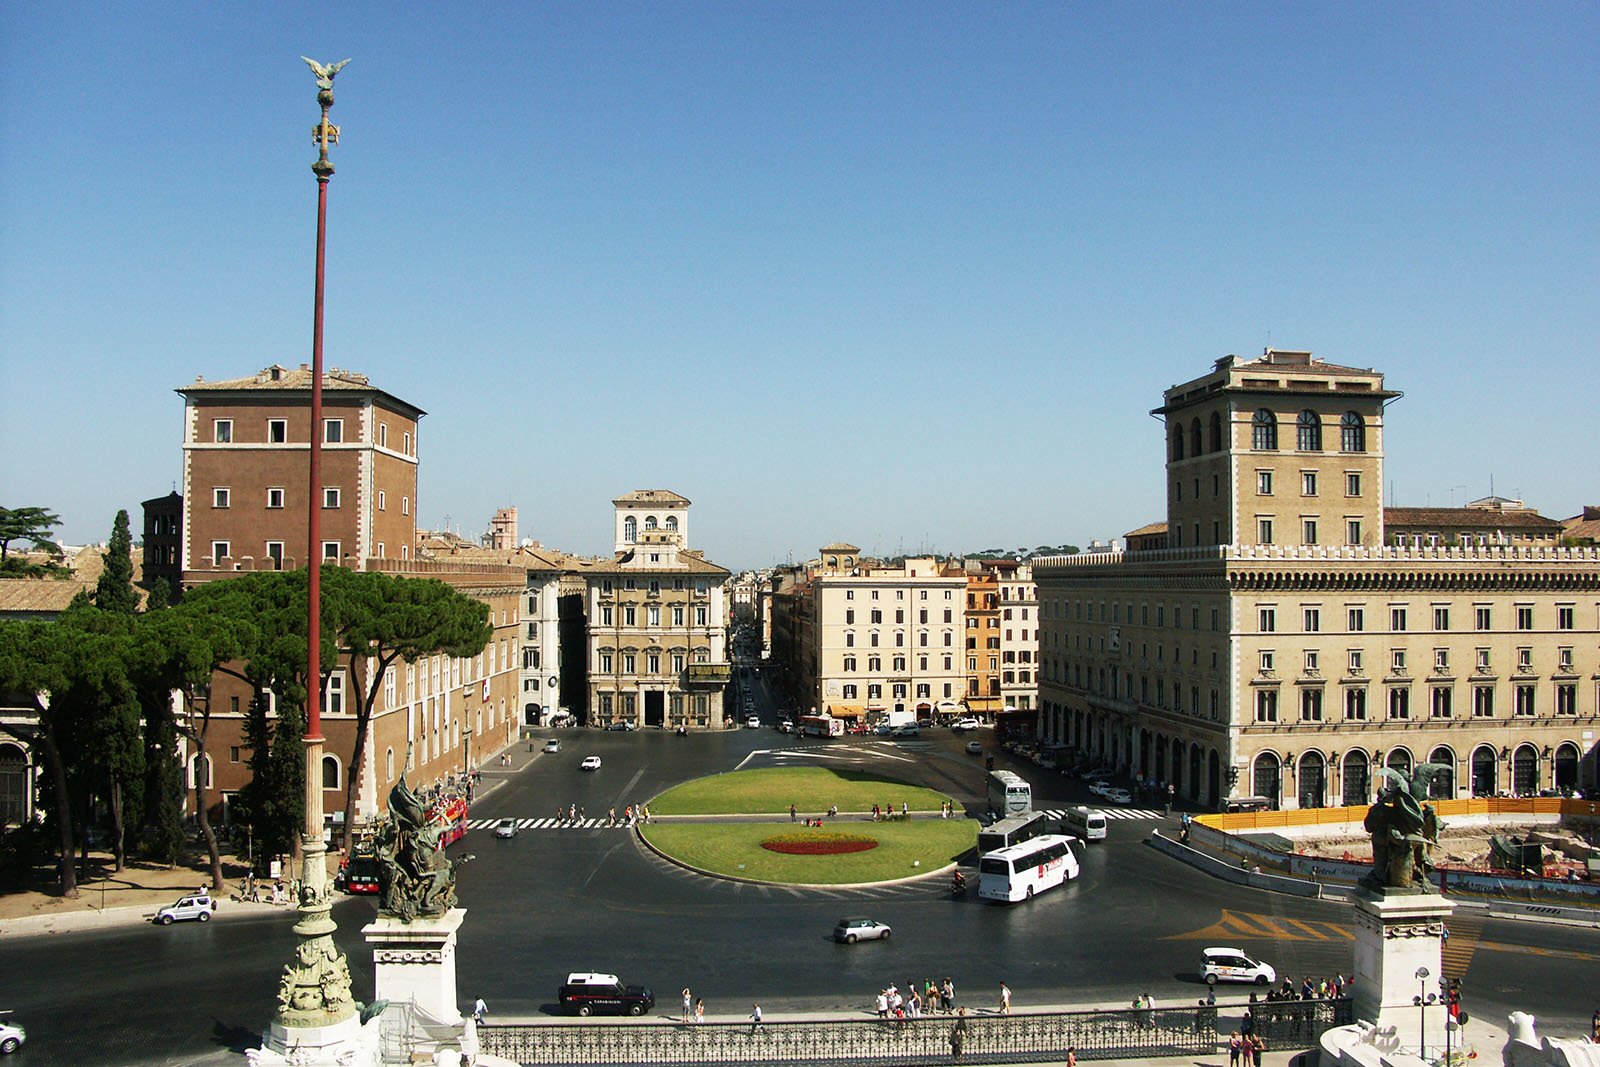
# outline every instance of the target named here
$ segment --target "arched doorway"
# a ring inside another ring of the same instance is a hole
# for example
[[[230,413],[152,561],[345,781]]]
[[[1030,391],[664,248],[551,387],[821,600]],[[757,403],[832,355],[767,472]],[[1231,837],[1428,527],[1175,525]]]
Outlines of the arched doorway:
[[[1304,754],[1299,762],[1297,774],[1299,799],[1301,808],[1320,808],[1326,806],[1326,764],[1322,755],[1315,751]]]
[[[1197,801],[1201,799],[1201,776],[1202,754],[1201,746],[1197,743],[1190,743],[1188,779],[1190,797]]]
[[[1262,752],[1253,760],[1251,780],[1252,794],[1269,800],[1273,809],[1279,808],[1281,792],[1281,765],[1276,754],[1269,752]]]
[[[1171,754],[1171,771],[1170,782],[1175,796],[1183,796],[1183,756],[1185,745],[1180,741],[1174,738]]]
[[[1386,757],[1385,766],[1399,774],[1408,780],[1412,772],[1413,764],[1412,756],[1408,749],[1401,746],[1390,751]]]
[[[1577,790],[1579,783],[1579,768],[1581,756],[1578,747],[1570,742],[1566,742],[1557,747],[1554,758],[1554,770],[1553,783],[1556,789],[1564,791]]]
[[[1138,771],[1141,776],[1148,776],[1150,772],[1151,760],[1152,734],[1147,730],[1140,730],[1139,763]]]
[[[1357,806],[1367,804],[1372,796],[1369,758],[1364,751],[1357,749],[1346,754],[1343,763],[1341,775],[1341,785],[1342,803],[1346,806]]]
[[[1428,762],[1434,764],[1443,766],[1449,769],[1437,772],[1431,783],[1429,793],[1430,799],[1452,799],[1455,795],[1455,754],[1451,748],[1442,745],[1435,748],[1429,755]]]
[[[1165,778],[1168,748],[1168,739],[1163,735],[1158,735],[1155,742],[1155,748],[1154,769],[1151,775],[1157,779]]]
[[[1474,797],[1494,796],[1498,789],[1497,761],[1493,748],[1485,743],[1474,750],[1471,760],[1471,792]]]
[[[1222,794],[1220,756],[1216,749],[1211,749],[1208,754],[1207,765],[1208,794],[1206,799],[1209,806],[1215,807],[1220,805]]]
[[[1512,758],[1512,788],[1515,796],[1532,796],[1537,794],[1539,787],[1539,778],[1538,753],[1533,745],[1525,743],[1517,748]]]

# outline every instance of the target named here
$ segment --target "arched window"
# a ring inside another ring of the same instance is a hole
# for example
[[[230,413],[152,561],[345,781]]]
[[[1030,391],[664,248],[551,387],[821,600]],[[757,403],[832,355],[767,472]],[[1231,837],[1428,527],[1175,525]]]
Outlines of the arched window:
[[[677,531],[679,527],[677,516],[669,515],[664,522],[664,528],[669,531]]]
[[[1198,418],[1194,418],[1191,423],[1190,434],[1190,455],[1197,456],[1203,454],[1202,424]]]
[[[1301,412],[1297,420],[1297,451],[1322,451],[1322,422],[1317,413],[1308,409]]]
[[[336,790],[340,788],[340,766],[338,758],[332,755],[323,755],[322,760],[322,789],[327,790]]]
[[[634,543],[637,539],[637,522],[636,518],[632,516],[627,516],[624,521],[624,539],[625,543]]]
[[[1447,770],[1436,772],[1431,784],[1429,794],[1432,799],[1452,799],[1455,795],[1455,754],[1451,748],[1442,745],[1435,748],[1428,757],[1428,762],[1446,767]]]
[[[394,748],[386,748],[385,763],[386,780],[392,780],[395,776],[395,763]]]
[[[657,529],[657,520],[655,516],[651,515],[646,517],[644,524],[645,530],[652,531]]]
[[[212,764],[209,756],[202,756],[197,754],[191,758],[189,765],[189,779],[188,784],[191,789],[199,787],[208,788],[212,787]]]
[[[1184,439],[1182,425],[1177,425],[1172,429],[1171,452],[1171,456],[1172,460],[1182,460],[1184,457]]]
[[[1223,441],[1222,420],[1220,414],[1214,411],[1210,417],[1210,450],[1214,452],[1223,450]]]
[[[1352,411],[1344,414],[1341,420],[1341,451],[1347,453],[1360,453],[1366,451],[1365,436],[1365,425],[1364,420],[1360,414]]]
[[[1258,451],[1271,451],[1278,449],[1277,432],[1277,421],[1275,416],[1270,410],[1263,408],[1256,411],[1253,421],[1252,448]]]

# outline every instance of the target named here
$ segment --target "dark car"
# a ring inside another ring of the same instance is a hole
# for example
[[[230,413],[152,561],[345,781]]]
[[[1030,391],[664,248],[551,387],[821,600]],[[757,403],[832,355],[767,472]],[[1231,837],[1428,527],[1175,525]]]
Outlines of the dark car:
[[[626,720],[617,720],[609,723],[603,728],[608,731],[630,731],[634,729],[634,724]]]
[[[654,1006],[653,994],[647,987],[622,985],[616,975],[583,972],[569,973],[567,982],[560,987],[558,1000],[562,1008],[570,1013],[585,1017],[594,1014],[625,1014],[638,1017]]]

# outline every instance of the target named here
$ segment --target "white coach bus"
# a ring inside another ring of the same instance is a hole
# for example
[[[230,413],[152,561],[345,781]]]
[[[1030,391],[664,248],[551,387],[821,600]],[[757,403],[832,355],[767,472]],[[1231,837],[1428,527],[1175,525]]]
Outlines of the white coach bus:
[[[1008,770],[991,771],[988,777],[988,801],[990,809],[1002,818],[1030,813],[1032,809],[1030,784],[1018,775]]]
[[[1009,902],[1030,899],[1037,894],[1078,876],[1079,867],[1068,838],[1057,835],[1047,835],[980,857],[978,894],[980,899]]]

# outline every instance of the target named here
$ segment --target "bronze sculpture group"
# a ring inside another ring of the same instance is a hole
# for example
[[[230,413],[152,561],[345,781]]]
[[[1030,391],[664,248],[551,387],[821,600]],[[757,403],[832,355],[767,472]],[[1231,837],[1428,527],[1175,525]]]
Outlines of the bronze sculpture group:
[[[445,826],[413,792],[402,773],[389,796],[389,817],[379,827],[376,843],[380,889],[379,912],[408,923],[419,917],[440,917],[456,905],[455,871],[473,858],[470,854],[450,861],[439,846]]]
[[[1425,763],[1415,768],[1409,779],[1393,769],[1385,768],[1380,771],[1383,785],[1377,799],[1367,813],[1363,825],[1371,837],[1374,865],[1364,884],[1377,891],[1433,892],[1428,875],[1442,824],[1428,799],[1433,777],[1450,769],[1442,764]]]

